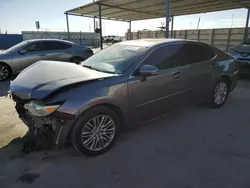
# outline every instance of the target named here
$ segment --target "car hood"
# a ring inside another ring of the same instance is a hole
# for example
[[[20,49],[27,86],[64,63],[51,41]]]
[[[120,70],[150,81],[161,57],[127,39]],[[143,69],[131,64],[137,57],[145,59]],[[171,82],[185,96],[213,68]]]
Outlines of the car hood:
[[[250,45],[248,44],[240,44],[234,47],[232,47],[232,51],[233,50],[240,53],[250,53]]]
[[[93,70],[71,63],[66,62],[48,61],[40,61],[30,66],[24,70],[17,76],[15,80],[11,82],[10,89],[11,93],[12,93],[19,97],[23,99],[31,99],[29,98],[38,99],[42,99],[59,89],[64,87],[70,85],[78,83],[101,79],[115,76],[116,74],[105,73]]]

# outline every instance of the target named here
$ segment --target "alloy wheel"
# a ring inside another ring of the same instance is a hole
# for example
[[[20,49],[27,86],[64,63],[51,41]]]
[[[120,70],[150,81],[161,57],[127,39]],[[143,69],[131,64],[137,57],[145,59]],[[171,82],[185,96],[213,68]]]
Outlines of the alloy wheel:
[[[224,103],[227,97],[228,92],[228,88],[226,84],[227,83],[221,82],[216,86],[216,87],[214,91],[214,100],[215,104],[220,105]]]
[[[74,58],[73,61],[73,63],[78,64],[80,64],[82,61],[82,59],[78,58]]]
[[[7,67],[3,65],[0,65],[0,80],[4,80],[7,79],[9,75],[9,71]]]
[[[91,119],[87,122],[82,130],[82,132],[81,136],[83,145],[88,149],[92,151],[99,151],[103,149],[109,145],[113,139],[114,138],[116,129],[115,128],[115,122],[110,116],[106,115],[97,115]]]

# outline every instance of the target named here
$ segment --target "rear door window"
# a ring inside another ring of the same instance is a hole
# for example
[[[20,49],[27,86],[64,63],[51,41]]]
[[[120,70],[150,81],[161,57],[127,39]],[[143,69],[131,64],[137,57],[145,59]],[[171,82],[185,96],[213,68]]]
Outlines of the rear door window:
[[[44,43],[45,45],[45,49],[49,51],[52,50],[60,50],[67,49],[73,46],[67,43],[54,41],[49,41]]]
[[[180,51],[181,66],[182,65],[193,64],[195,63],[202,62],[210,60],[215,56],[215,52],[214,52],[209,48],[199,44],[191,43],[184,43]]]
[[[156,49],[146,58],[143,64],[153,65],[157,67],[161,70],[165,70],[166,69],[175,67],[180,66],[180,64],[179,51],[181,47],[181,44],[173,44],[171,45],[163,46]]]

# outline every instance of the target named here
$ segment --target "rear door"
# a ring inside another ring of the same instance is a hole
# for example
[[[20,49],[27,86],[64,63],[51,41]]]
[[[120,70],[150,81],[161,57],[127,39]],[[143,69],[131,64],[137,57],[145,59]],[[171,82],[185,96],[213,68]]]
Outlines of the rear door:
[[[44,43],[46,51],[46,55],[45,59],[47,60],[64,61],[69,61],[72,57],[72,46],[71,44],[58,41],[47,41]]]
[[[211,90],[213,82],[213,64],[212,60],[216,55],[216,53],[210,48],[204,44],[196,43],[184,43],[180,51],[181,64],[184,68],[185,66],[186,83],[190,91],[186,94],[190,96],[187,102],[196,103],[201,101],[205,99],[203,98],[208,96],[205,95]]]
[[[130,100],[130,104],[132,116],[134,121],[138,122],[145,121],[152,118],[162,115],[171,110],[186,97],[185,92],[188,88],[186,84],[185,76],[183,71],[183,67],[180,66],[179,56],[180,44],[173,44],[160,47],[156,49],[151,53],[146,58],[141,65],[154,65],[160,69],[159,75],[148,77],[144,79],[140,76],[132,76],[128,81],[128,89]]]

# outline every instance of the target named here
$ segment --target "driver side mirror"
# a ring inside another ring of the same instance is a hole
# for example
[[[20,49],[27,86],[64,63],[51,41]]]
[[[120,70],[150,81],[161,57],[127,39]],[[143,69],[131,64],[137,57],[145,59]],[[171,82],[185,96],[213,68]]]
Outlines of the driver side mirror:
[[[23,54],[27,53],[27,50],[23,49],[22,50],[18,52],[21,54]]]
[[[139,68],[139,72],[138,75],[145,76],[154,76],[159,74],[159,70],[156,66],[150,65],[144,65]]]

